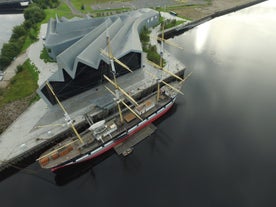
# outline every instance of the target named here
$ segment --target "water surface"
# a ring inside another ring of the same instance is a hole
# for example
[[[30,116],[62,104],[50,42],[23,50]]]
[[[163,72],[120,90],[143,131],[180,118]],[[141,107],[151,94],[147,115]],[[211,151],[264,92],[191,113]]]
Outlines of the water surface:
[[[275,127],[276,119],[276,72],[275,68],[276,64],[275,52],[276,48],[276,6],[275,1],[269,1],[210,21],[174,39],[184,50],[166,47],[170,52],[181,60],[193,74],[189,79],[183,89],[185,96],[178,96],[176,105],[170,113],[156,124],[158,128],[155,134],[137,146],[132,154],[126,158],[121,158],[114,154],[107,156],[104,161],[93,166],[92,163],[74,170],[80,173],[75,180],[65,175],[57,176],[47,171],[41,170],[36,163],[0,183],[0,195],[5,206],[109,206],[157,206],[220,207],[225,206],[234,207],[276,207],[275,195],[276,189],[276,163],[275,159],[276,133]]]

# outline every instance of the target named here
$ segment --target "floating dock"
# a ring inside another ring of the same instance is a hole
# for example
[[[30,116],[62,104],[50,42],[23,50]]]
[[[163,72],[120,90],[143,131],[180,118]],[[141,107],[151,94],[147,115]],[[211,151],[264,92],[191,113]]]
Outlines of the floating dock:
[[[115,152],[119,155],[124,155],[130,149],[134,146],[138,144],[138,143],[142,141],[146,138],[150,136],[150,135],[154,133],[157,128],[152,124],[151,124],[139,131],[135,134],[129,138],[124,142],[114,147]]]

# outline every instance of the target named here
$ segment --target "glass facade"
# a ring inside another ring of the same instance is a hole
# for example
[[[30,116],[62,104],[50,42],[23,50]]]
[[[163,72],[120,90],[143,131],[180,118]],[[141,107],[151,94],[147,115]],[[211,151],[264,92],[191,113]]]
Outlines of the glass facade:
[[[64,77],[64,82],[56,81],[49,81],[53,89],[60,100],[61,101],[65,100],[71,97],[81,93],[99,85],[106,81],[103,77],[103,75],[107,75],[108,77],[113,78],[113,76],[111,72],[110,65],[105,63],[104,61],[101,61],[98,69],[93,68],[80,62],[79,61],[74,79],[63,69],[62,70]],[[119,59],[122,62],[128,66],[132,70],[136,70],[141,68],[141,53],[131,52]],[[52,104],[56,104],[55,98],[53,96],[46,85],[41,90],[44,95],[49,101]],[[121,76],[129,72],[121,66],[115,62],[116,73],[117,71],[117,77]]]

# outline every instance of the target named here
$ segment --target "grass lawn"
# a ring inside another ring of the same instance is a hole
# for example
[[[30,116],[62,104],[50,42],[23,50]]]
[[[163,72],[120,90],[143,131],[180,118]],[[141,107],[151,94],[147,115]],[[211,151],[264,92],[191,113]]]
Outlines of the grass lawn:
[[[51,9],[47,9],[45,10],[46,14],[46,18],[43,20],[42,24],[45,23],[49,23],[47,22],[51,19],[49,18],[55,18],[57,14],[58,18],[59,17],[65,16],[64,17],[70,18],[74,17],[74,16],[71,12],[70,8],[62,1],[61,1],[59,6],[57,8]]]
[[[92,4],[101,4],[106,2],[110,2],[110,0],[71,0],[72,5],[78,10],[82,12],[83,13],[93,13],[97,15],[95,16],[105,16],[106,14],[104,15],[105,12],[112,12],[112,14],[119,13],[129,10],[128,8],[121,8],[111,9],[93,10],[91,7]],[[117,2],[127,2],[130,0],[117,0]],[[84,6],[84,10],[81,10],[82,6]],[[101,15],[98,14],[101,13]]]
[[[26,51],[27,48],[32,44],[38,40],[37,38],[39,33],[40,28],[40,24],[38,24],[38,26],[34,29],[35,28],[31,28],[29,31],[29,35],[27,35],[25,41],[21,50],[22,52]]]
[[[0,92],[0,107],[7,103],[9,103],[13,101],[19,100],[28,96],[34,93],[38,87],[37,80],[38,82],[38,75],[37,68],[33,65],[31,64],[29,60],[27,60],[22,66],[20,72],[17,73],[12,79],[7,89],[3,90],[3,88]]]
[[[40,59],[44,60],[45,63],[50,62],[57,62],[53,60],[49,55],[46,48],[44,47],[42,50],[40,55]]]

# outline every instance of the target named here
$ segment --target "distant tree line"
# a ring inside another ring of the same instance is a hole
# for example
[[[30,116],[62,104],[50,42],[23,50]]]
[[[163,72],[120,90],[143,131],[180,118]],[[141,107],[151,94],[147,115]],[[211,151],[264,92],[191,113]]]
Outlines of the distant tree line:
[[[46,14],[44,10],[43,9],[55,6],[58,6],[58,0],[33,0],[33,2],[29,7],[24,10],[24,21],[21,25],[17,26],[14,27],[12,33],[11,37],[8,43],[3,44],[1,51],[0,58],[0,70],[5,70],[7,66],[9,66],[16,56],[19,55],[22,50],[22,49],[27,37],[34,41],[37,40],[36,34],[37,33],[33,31],[37,31],[39,29],[37,24],[44,20],[46,16]]]
[[[40,8],[44,9],[51,8],[56,8],[59,4],[60,3],[59,0],[32,0],[32,2],[40,6]]]

